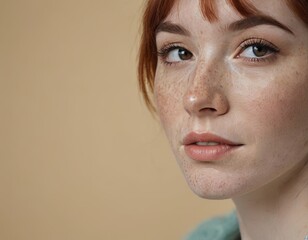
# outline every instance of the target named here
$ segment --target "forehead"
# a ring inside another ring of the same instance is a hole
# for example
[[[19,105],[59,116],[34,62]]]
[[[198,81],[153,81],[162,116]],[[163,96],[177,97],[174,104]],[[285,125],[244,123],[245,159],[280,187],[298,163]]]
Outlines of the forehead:
[[[196,26],[196,23],[201,22],[208,20],[205,13],[209,10],[207,9],[201,9],[201,5],[199,0],[177,0],[174,4],[170,12],[165,20],[166,21],[174,22],[179,23],[184,25],[187,24]],[[237,15],[240,16],[237,12],[232,10],[230,6],[223,0],[218,0],[215,4],[218,9],[212,9],[215,15],[221,22],[225,19],[220,17],[221,13],[225,13],[231,20],[235,19]]]
[[[203,22],[208,22],[213,25],[217,24],[221,25],[221,27],[239,19],[244,18],[244,16],[239,13],[234,4],[232,4],[233,0],[224,0],[208,1],[207,4],[200,4],[200,0],[176,0],[172,8],[165,21],[176,22],[184,25],[197,26],[198,23]],[[256,9],[257,13],[252,14],[258,14],[267,15],[272,17],[284,23],[288,26],[296,26],[298,23],[298,18],[294,14],[289,8],[287,4],[284,0],[250,0],[249,3],[252,7]],[[236,3],[238,6],[245,9],[249,11],[249,5],[245,4],[246,0],[242,0],[243,4]],[[216,20],[211,20],[211,14],[215,14]]]

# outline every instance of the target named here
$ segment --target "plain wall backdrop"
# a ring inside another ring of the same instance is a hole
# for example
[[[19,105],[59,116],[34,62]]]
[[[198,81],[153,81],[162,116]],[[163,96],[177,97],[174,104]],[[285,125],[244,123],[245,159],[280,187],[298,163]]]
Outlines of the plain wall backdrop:
[[[0,0],[0,239],[9,240],[121,240],[135,240],[180,239],[200,221],[211,216],[226,212],[234,207],[230,201],[211,201],[200,199],[190,191],[169,149],[168,144],[158,123],[148,112],[137,89],[136,60],[139,36],[138,31],[144,0],[54,0]]]

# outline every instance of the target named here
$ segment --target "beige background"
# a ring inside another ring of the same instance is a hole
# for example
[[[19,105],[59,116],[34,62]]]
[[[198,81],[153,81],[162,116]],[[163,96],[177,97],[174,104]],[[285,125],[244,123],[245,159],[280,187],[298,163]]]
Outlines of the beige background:
[[[0,0],[0,240],[50,240],[75,239],[138,240],[179,239],[202,219],[227,211],[233,207],[230,201],[210,201],[199,199],[188,188],[172,156],[159,126],[146,110],[137,91],[136,68],[136,51],[138,43],[138,28],[143,0],[59,0],[55,1],[39,0]]]

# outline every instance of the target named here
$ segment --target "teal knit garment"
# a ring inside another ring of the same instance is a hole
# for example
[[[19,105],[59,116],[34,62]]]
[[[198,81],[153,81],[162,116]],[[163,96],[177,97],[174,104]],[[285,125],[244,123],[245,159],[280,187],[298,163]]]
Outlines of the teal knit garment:
[[[184,239],[186,240],[241,240],[240,236],[239,227],[237,219],[236,214],[237,213],[233,212],[232,213],[226,216],[222,217],[217,217],[206,221],[202,223],[193,231]]]

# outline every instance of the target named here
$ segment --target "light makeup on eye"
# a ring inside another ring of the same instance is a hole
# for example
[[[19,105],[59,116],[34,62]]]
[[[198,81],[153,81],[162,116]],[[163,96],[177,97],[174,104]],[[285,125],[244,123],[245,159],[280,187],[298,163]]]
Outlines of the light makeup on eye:
[[[240,46],[240,50],[239,54],[237,54],[236,58],[239,59],[243,59],[244,61],[253,62],[264,62],[274,60],[274,59],[280,51],[278,47],[275,46],[275,45],[268,41],[260,38],[249,38],[241,43]]]
[[[190,51],[176,43],[171,43],[173,44],[168,44],[162,47],[157,53],[157,54],[162,60],[164,64],[169,65],[176,64],[181,62],[190,60],[193,58],[193,54]]]

